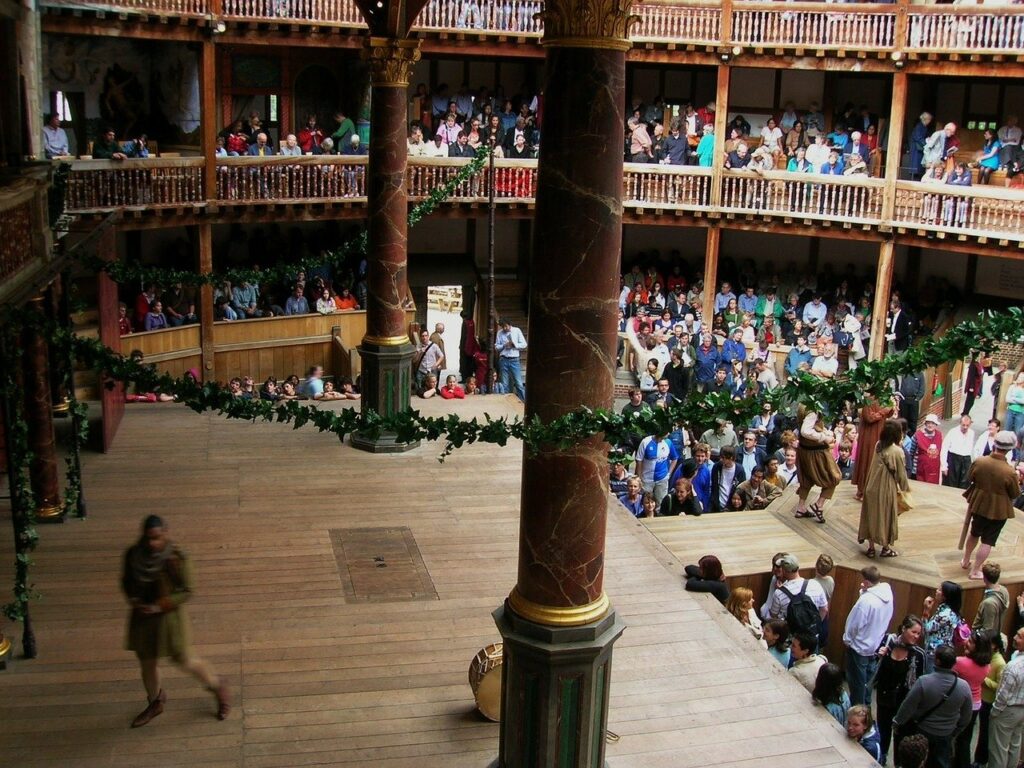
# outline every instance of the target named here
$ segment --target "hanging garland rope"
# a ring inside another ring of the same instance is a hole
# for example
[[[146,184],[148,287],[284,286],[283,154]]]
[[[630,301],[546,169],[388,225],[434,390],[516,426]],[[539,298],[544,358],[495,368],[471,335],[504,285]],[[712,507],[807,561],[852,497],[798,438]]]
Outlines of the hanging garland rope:
[[[624,443],[633,434],[669,433],[679,422],[701,430],[722,417],[738,424],[748,424],[767,401],[777,410],[787,410],[802,405],[822,413],[838,413],[846,403],[862,404],[871,399],[891,400],[891,382],[898,376],[963,359],[976,350],[991,351],[1001,342],[1016,342],[1022,335],[1024,308],[1014,307],[1004,313],[986,312],[949,330],[939,339],[927,338],[906,352],[890,355],[879,361],[863,363],[837,379],[825,380],[805,374],[788,379],[786,383],[766,394],[734,400],[726,393],[694,394],[684,402],[666,409],[646,409],[629,417],[603,409],[580,408],[548,423],[505,418],[464,421],[454,414],[442,417],[424,416],[412,409],[386,418],[372,411],[360,412],[354,409],[328,410],[291,401],[283,403],[237,398],[217,383],[197,383],[189,377],[175,378],[115,353],[97,341],[55,331],[55,343],[74,345],[77,356],[89,367],[118,381],[135,384],[138,388],[170,394],[196,412],[214,411],[230,418],[291,424],[296,429],[309,425],[343,439],[354,432],[374,440],[384,431],[395,434],[399,442],[445,440],[441,461],[459,447],[478,441],[504,446],[512,439],[521,439],[532,453],[545,447],[566,448],[594,435],[602,435],[611,446]]]
[[[194,271],[126,263],[121,260],[105,261],[94,254],[83,255],[81,262],[86,268],[107,273],[117,283],[139,282],[144,285],[156,284],[165,286],[180,283],[193,286],[218,285],[228,280],[234,285],[242,282],[263,283],[290,283],[298,271],[308,272],[326,266],[341,268],[348,257],[365,255],[368,244],[368,234],[364,231],[335,250],[261,269],[235,268],[203,275]],[[409,212],[407,220],[410,227],[415,226],[454,194],[459,187],[482,170],[489,156],[488,147],[481,146],[472,160],[442,185],[435,189]]]

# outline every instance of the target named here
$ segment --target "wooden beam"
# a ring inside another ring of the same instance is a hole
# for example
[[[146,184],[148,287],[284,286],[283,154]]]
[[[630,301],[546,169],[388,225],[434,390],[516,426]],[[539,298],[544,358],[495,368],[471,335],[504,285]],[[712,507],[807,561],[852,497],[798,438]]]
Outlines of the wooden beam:
[[[880,247],[871,324],[871,333],[869,353],[869,359],[876,360],[881,358],[886,347],[885,335],[887,314],[891,289],[894,261],[894,244],[892,240],[887,240],[882,243]]]
[[[726,64],[719,64],[717,70],[716,83],[714,135],[715,139],[712,167],[711,205],[717,207],[721,205],[722,193],[722,175],[725,161],[724,144],[726,137],[726,128],[728,113],[731,70]]]
[[[881,220],[889,223],[893,219],[896,191],[896,183],[898,179],[906,117],[906,109],[908,78],[905,72],[897,72],[893,78],[892,96],[884,174],[885,186],[883,197]]]
[[[216,46],[210,39],[203,42],[200,54],[200,107],[201,145],[205,163],[203,175],[206,200],[217,200],[217,168],[215,150],[218,130],[216,88]]]
[[[213,380],[215,375],[214,317],[213,296],[213,286],[207,284],[200,287],[200,332],[202,356],[202,377],[204,382]],[[212,227],[208,222],[198,225],[198,267],[200,274],[209,274],[213,272]]]
[[[714,314],[714,303],[717,285],[717,274],[720,246],[721,229],[717,226],[712,226],[707,229],[704,268],[704,289],[702,310],[704,327],[709,327]]]

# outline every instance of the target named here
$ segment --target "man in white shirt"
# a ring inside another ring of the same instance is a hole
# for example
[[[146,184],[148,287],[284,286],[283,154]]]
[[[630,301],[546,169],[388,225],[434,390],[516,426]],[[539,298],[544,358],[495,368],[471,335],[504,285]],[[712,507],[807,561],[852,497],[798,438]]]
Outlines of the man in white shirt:
[[[810,373],[814,376],[826,379],[831,379],[835,377],[838,371],[838,361],[835,356],[835,349],[832,343],[826,345],[822,353],[813,362]]]
[[[846,648],[846,672],[852,704],[871,704],[871,689],[869,682],[873,676],[877,659],[876,651],[887,631],[893,615],[893,593],[889,584],[881,582],[878,568],[872,565],[861,569],[860,596],[851,610],[846,622],[843,639]]]
[[[778,473],[783,479],[787,486],[793,484],[797,479],[797,452],[795,447],[785,448],[784,455],[784,463],[779,466]]]
[[[43,146],[46,158],[51,159],[55,157],[67,156],[69,153],[69,144],[67,134],[61,126],[60,116],[55,113],[50,116],[49,122],[43,127]]]
[[[991,711],[989,738],[989,755],[988,768],[1013,768],[1021,748],[1022,734],[1024,730],[1024,629],[1020,629],[1014,636],[1012,642],[1015,649],[1014,657],[1004,669]]]
[[[947,432],[943,440],[940,456],[940,462],[943,484],[949,487],[965,489],[969,486],[968,473],[971,465],[976,435],[971,426],[973,421],[969,415],[962,415],[959,424]]]
[[[520,359],[520,353],[527,348],[527,342],[522,332],[518,327],[512,326],[508,320],[503,320],[495,341],[495,350],[499,353],[498,364],[501,382],[505,387],[507,392],[516,394],[521,400],[525,401],[525,390],[522,378]]]
[[[802,315],[802,319],[805,325],[814,330],[826,319],[827,313],[827,306],[822,302],[820,293],[815,293],[812,298],[812,301],[807,303],[804,308]]]
[[[770,391],[779,386],[779,381],[773,369],[769,367],[767,361],[759,358],[755,363],[755,367],[757,374],[756,378],[759,385],[764,391]]]
[[[723,282],[719,293],[715,296],[714,313],[717,314],[724,312],[728,305],[729,301],[737,298],[735,294],[732,292],[730,283]]]

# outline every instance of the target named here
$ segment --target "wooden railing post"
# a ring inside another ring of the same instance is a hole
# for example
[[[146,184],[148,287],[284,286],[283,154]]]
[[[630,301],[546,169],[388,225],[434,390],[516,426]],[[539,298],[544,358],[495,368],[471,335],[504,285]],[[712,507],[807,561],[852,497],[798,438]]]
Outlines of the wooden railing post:
[[[909,44],[909,19],[908,10],[910,0],[896,0],[896,5],[895,9],[896,13],[893,37],[893,43],[894,51],[900,55],[900,60],[905,60],[906,55],[904,50]]]
[[[732,0],[722,0],[721,9],[720,34],[720,39],[723,46],[732,47],[733,43],[733,4]],[[716,136],[722,135],[716,129]]]
[[[894,74],[884,174],[885,184],[883,196],[881,218],[883,231],[890,231],[894,214],[896,194],[896,183],[898,179],[902,153],[902,143],[906,120],[906,110],[908,79],[906,72],[898,72]]]

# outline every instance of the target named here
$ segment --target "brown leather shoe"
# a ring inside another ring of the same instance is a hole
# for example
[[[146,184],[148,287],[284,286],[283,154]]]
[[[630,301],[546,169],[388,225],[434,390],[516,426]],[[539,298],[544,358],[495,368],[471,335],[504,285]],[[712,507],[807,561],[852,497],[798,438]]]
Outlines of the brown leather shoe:
[[[146,708],[132,721],[131,727],[135,728],[143,726],[162,713],[164,709],[164,703],[166,700],[166,695],[162,689],[155,700],[150,702]]]
[[[217,717],[220,720],[225,720],[229,715],[231,708],[229,693],[226,679],[222,679],[220,685],[214,692],[217,699],[218,706]]]

